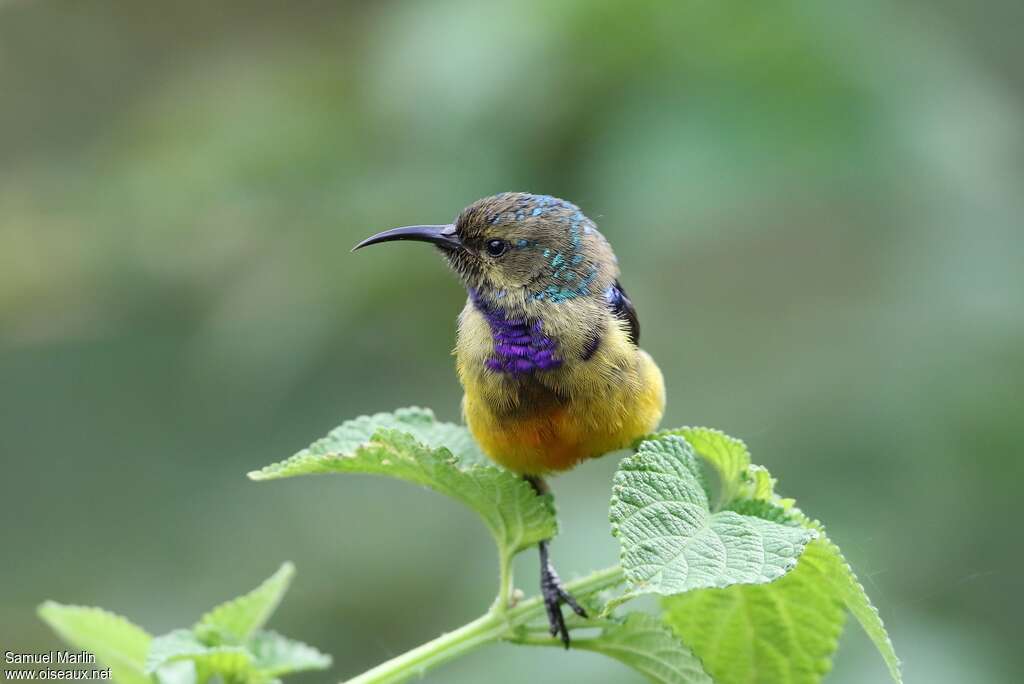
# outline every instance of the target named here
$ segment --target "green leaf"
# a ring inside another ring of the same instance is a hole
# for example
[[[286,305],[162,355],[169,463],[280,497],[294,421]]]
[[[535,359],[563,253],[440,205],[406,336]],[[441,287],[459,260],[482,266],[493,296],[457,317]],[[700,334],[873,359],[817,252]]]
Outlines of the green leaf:
[[[777,582],[766,585],[729,587],[725,589],[690,593],[663,599],[664,619],[703,661],[706,669],[718,684],[747,684],[755,682],[769,682],[781,684],[816,684],[829,672],[848,609],[856,615],[883,655],[895,682],[901,682],[899,664],[881,621],[836,546],[823,535],[808,545],[795,570]]]
[[[633,586],[633,593],[677,594],[695,589],[772,582],[793,569],[808,542],[818,536],[814,530],[729,511],[711,513],[707,495],[701,483],[700,467],[692,448],[682,437],[671,435],[642,443],[637,453],[624,459],[614,477],[610,517],[614,534],[622,545],[621,562],[626,576]]]
[[[436,421],[429,410],[412,408],[348,421],[327,436],[291,458],[248,475],[255,480],[270,480],[317,473],[363,473],[389,476],[422,485],[460,501],[480,515],[504,553],[515,553],[557,534],[557,523],[551,496],[539,497],[521,477],[492,465],[482,465],[483,459],[465,428]]]
[[[663,599],[664,619],[703,662],[706,669],[718,684],[751,684],[757,682],[771,682],[775,684],[815,684],[829,671],[845,619],[844,607],[829,590],[822,573],[828,564],[828,550],[820,538],[808,545],[796,569],[775,583],[763,585],[739,585],[720,590],[692,592]]]
[[[227,644],[240,645],[256,631],[264,626],[269,618],[276,609],[287,590],[294,575],[295,569],[291,563],[284,563],[276,573],[251,592],[218,606],[203,616],[194,628],[194,632],[201,641],[208,645]]]
[[[301,454],[309,452],[317,454],[349,454],[371,441],[379,430],[388,429],[403,432],[411,435],[424,445],[433,449],[447,448],[462,465],[485,465],[490,463],[479,449],[468,430],[464,426],[437,421],[432,411],[425,408],[411,407],[396,410],[392,413],[380,413],[370,416],[363,416],[345,422],[333,430],[324,438],[316,442]]]
[[[262,631],[255,634],[248,644],[248,649],[255,659],[255,666],[262,677],[273,678],[292,673],[311,670],[322,670],[330,667],[332,660],[330,656],[321,653],[314,648],[300,642],[291,640],[273,632]]]
[[[691,593],[665,599],[666,619],[705,662],[706,669],[720,682],[778,681],[783,682],[818,682],[828,670],[845,617],[844,607],[855,615],[886,661],[894,681],[901,682],[898,660],[877,612],[837,547],[825,537],[823,527],[795,509],[793,500],[780,498],[774,491],[775,481],[765,468],[750,463],[750,454],[742,442],[707,428],[684,428],[660,434],[684,436],[697,453],[715,468],[722,485],[721,507],[739,514],[787,525],[795,523],[818,533],[819,538],[808,546],[795,570],[777,582],[766,585],[740,585],[717,591]]]
[[[712,680],[705,672],[700,661],[667,627],[654,617],[643,613],[632,613],[621,623],[606,628],[595,638],[574,640],[572,648],[600,653],[615,659],[646,676],[650,681],[660,684],[712,684]]]
[[[698,455],[705,459],[717,472],[721,488],[719,507],[723,507],[736,498],[741,486],[747,478],[747,474],[751,466],[750,454],[744,442],[729,436],[718,430],[700,427],[686,427],[660,433],[655,438],[663,438],[671,435],[682,436]]]
[[[775,480],[764,467],[752,463],[748,468],[744,477],[744,485],[740,487],[740,492],[749,499],[763,501],[770,501],[776,498],[774,492]]]
[[[192,631],[181,629],[153,639],[145,664],[146,673],[151,674],[170,664],[185,661],[193,662],[196,670],[196,681],[204,682],[214,675],[218,675],[224,680],[247,680],[253,672],[254,659],[246,649],[240,646],[207,646]]]
[[[145,661],[152,637],[142,629],[116,614],[97,608],[64,605],[48,600],[38,608],[38,615],[63,639],[75,647],[93,653],[99,661],[110,667],[113,679],[122,684],[149,684],[150,680],[145,670]]]
[[[821,574],[828,583],[833,593],[853,615],[876,647],[886,664],[893,681],[898,684],[902,682],[901,666],[881,617],[848,563],[838,547],[824,535],[821,529],[821,545],[828,551],[822,560]],[[813,523],[820,529],[820,523]]]
[[[196,668],[194,663],[190,661],[184,660],[166,664],[162,666],[155,672],[153,676],[158,684],[198,684]]]
[[[190,630],[178,630],[154,639],[146,663],[146,672],[156,673],[161,681],[186,682],[190,680],[204,682],[215,676],[225,681],[251,681],[267,682],[287,674],[304,671],[327,669],[332,659],[311,647],[269,631],[255,632],[244,646],[209,646]],[[185,661],[194,665],[194,675],[177,667]]]

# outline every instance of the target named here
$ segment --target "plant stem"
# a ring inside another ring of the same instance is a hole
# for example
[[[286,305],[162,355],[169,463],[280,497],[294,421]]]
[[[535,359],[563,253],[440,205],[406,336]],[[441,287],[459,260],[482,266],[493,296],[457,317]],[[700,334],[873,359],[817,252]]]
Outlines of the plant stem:
[[[544,603],[542,597],[534,597],[510,609],[498,599],[487,614],[455,631],[451,632],[382,664],[350,680],[347,684],[395,684],[423,674],[436,667],[484,645],[503,639],[512,639],[515,629],[544,614]],[[623,571],[618,565],[594,573],[566,584],[566,589],[578,596],[585,596],[616,586],[623,581]]]
[[[513,585],[512,562],[514,558],[514,554],[503,551],[499,559],[500,568],[499,591],[496,601],[491,610],[496,610],[500,612],[506,611],[510,604]]]
[[[506,632],[506,625],[496,612],[491,612],[455,631],[443,636],[382,664],[349,681],[349,684],[390,684],[404,681],[414,676],[421,676],[431,669],[480,646],[500,638]]]

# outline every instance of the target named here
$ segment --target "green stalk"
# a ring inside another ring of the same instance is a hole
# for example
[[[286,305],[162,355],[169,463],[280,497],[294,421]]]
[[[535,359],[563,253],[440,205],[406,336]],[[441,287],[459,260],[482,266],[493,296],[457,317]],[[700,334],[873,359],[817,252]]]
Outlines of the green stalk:
[[[515,554],[504,551],[500,553],[499,564],[500,568],[499,589],[495,604],[491,608],[492,611],[504,612],[510,606],[513,587],[513,583],[512,562]]]
[[[415,676],[421,676],[433,668],[501,637],[506,632],[506,626],[500,616],[491,611],[474,622],[386,662],[350,680],[347,684],[391,684],[404,681]]]
[[[499,640],[514,639],[515,630],[531,621],[544,615],[545,609],[542,597],[534,597],[510,609],[499,599],[485,615],[453,632],[449,633],[382,664],[348,681],[347,684],[396,684],[424,674],[436,667],[482,646]],[[592,594],[616,586],[622,582],[624,577],[621,567],[613,566],[566,584],[566,589],[580,597]]]

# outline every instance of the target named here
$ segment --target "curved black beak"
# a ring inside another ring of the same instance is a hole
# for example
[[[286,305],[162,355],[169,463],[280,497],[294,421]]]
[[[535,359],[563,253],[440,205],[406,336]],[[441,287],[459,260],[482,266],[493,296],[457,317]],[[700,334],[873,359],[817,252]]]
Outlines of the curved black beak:
[[[391,241],[410,240],[430,243],[444,249],[455,249],[461,247],[461,242],[457,234],[455,225],[450,224],[444,225],[423,225],[402,227],[390,229],[369,237],[358,244],[352,250],[353,252],[367,246]]]

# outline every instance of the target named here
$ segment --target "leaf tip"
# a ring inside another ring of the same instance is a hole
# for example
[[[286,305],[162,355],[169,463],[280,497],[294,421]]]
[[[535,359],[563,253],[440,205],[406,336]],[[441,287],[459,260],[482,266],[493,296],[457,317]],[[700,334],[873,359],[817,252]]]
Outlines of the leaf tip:
[[[64,605],[52,600],[46,600],[37,606],[36,613],[38,617],[48,624],[52,624],[51,621],[55,616],[55,614],[66,607]]]
[[[294,563],[290,561],[285,561],[270,579],[279,579],[286,583],[290,583],[296,572],[296,567]]]

